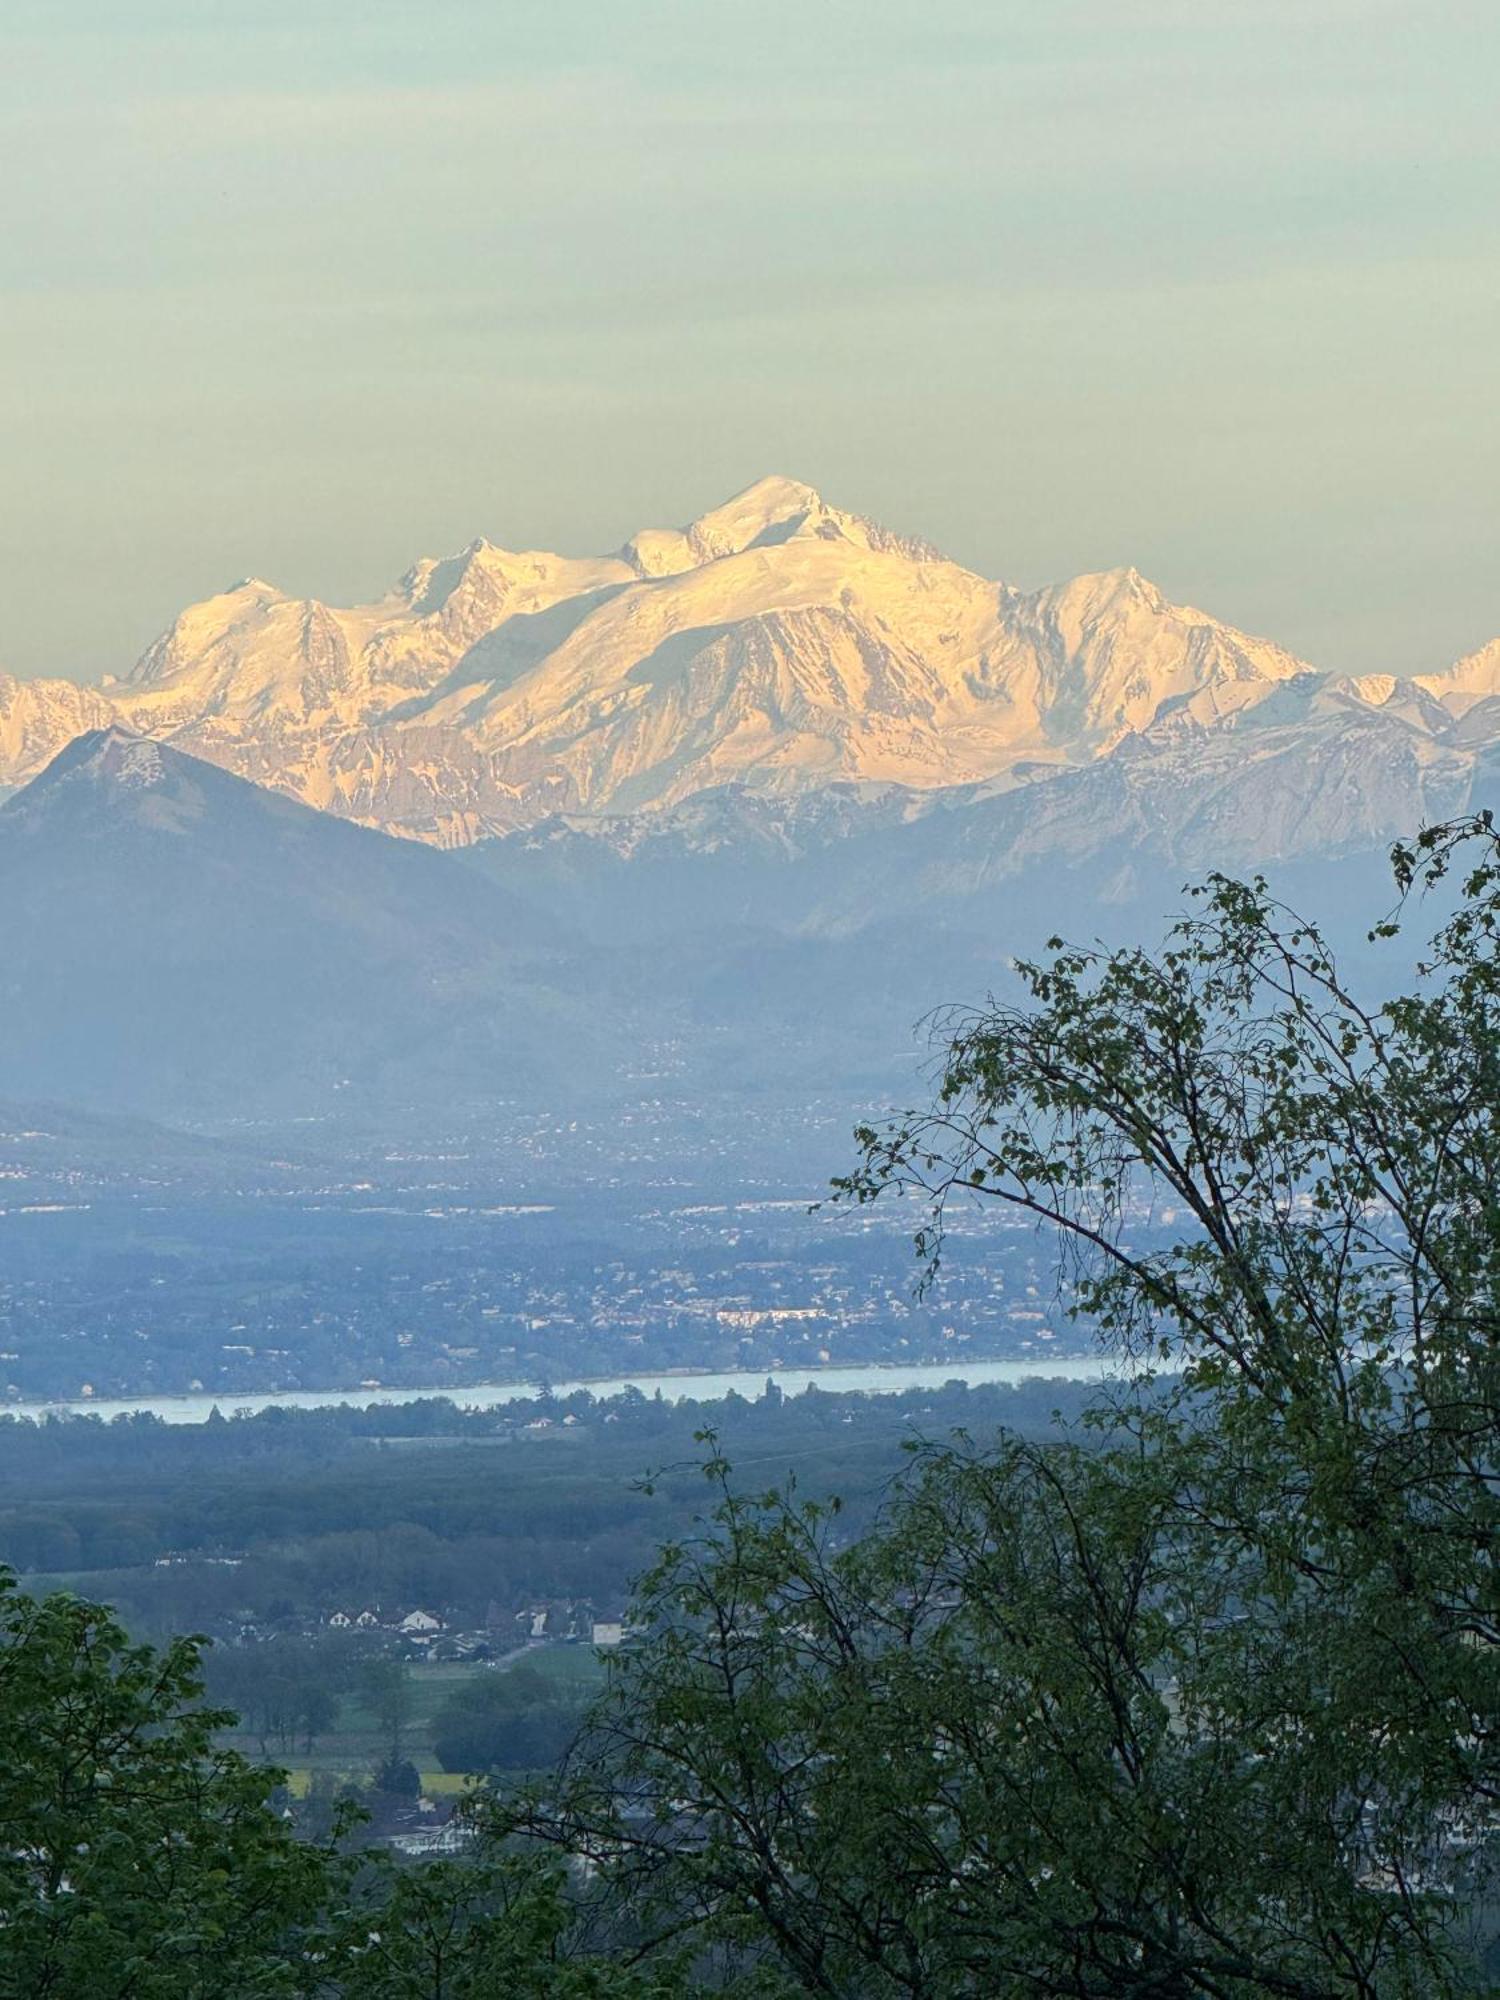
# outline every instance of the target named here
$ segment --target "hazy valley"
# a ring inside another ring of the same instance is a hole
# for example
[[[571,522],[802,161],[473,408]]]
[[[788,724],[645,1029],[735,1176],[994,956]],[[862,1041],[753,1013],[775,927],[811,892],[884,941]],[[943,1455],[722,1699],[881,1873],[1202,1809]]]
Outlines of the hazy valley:
[[[1298,905],[1362,914],[1341,941],[1387,978],[1401,953],[1363,939],[1389,838],[1492,797],[1500,714],[1500,645],[1415,681],[1337,679],[1163,596],[1129,569],[1028,593],[981,579],[789,480],[765,480],[682,531],[647,531],[598,560],[473,548],[415,568],[380,605],[336,611],[253,581],[187,610],[129,673],[107,686],[0,682],[0,966],[3,1213],[11,1397],[499,1379],[617,1373],[625,1367],[1022,1353],[1064,1324],[1013,1240],[978,1251],[965,1314],[938,1301],[916,1314],[856,1229],[805,1207],[845,1165],[855,1118],[920,1097],[928,1010],[983,999],[1058,925],[1082,937],[1150,938],[1204,870],[1264,868]]]

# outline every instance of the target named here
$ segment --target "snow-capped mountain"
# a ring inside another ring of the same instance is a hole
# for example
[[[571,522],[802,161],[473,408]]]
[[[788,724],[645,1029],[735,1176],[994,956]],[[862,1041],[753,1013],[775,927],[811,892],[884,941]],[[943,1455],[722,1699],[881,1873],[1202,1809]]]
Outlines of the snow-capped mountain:
[[[618,811],[667,806],[726,782],[797,792],[844,780],[936,788],[1001,777],[1019,767],[1088,762],[1184,698],[1228,714],[1252,693],[1308,670],[1282,650],[1166,600],[1130,569],[1029,593],[973,575],[926,544],[832,507],[797,481],[769,478],[681,530],[641,530],[614,556],[579,559],[474,544],[455,558],[420,563],[379,603],[347,609],[292,598],[254,577],[183,612],[122,681],[97,691],[38,681],[4,688],[0,718],[0,783],[23,783],[72,733],[113,718],[327,810],[446,845],[529,824],[556,810]]]
[[[1130,793],[1184,831],[1206,812],[1245,820],[1266,855],[1363,838],[1388,819],[1379,801],[1412,788],[1385,756],[1433,770],[1446,797],[1500,733],[1500,643],[1417,679],[1325,677],[1274,644],[1169,600],[1131,568],[1027,592],[970,573],[931,546],[834,507],[798,481],[771,477],[681,529],[641,529],[616,554],[590,558],[507,551],[480,540],[450,559],[421,561],[378,603],[345,609],[293,597],[254,577],[185,610],[122,680],[98,688],[0,679],[0,787],[23,783],[78,731],[116,721],[344,818],[451,847],[567,815],[658,813],[725,786],[797,798],[837,785],[894,785],[916,793],[1025,785],[1128,756]],[[1075,789],[1023,814],[1025,830],[1067,819]]]
[[[0,672],[0,789],[23,784],[39,773],[65,744],[84,732],[109,726],[115,719],[115,708],[104,692],[67,681],[22,681]]]

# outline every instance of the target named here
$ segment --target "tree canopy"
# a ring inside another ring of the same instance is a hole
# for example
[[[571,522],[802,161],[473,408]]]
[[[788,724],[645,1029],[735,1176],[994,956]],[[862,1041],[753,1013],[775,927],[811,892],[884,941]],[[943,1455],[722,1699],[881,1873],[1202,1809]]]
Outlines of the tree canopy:
[[[1084,1426],[1052,1442],[953,1443],[925,1450],[874,1532],[846,1541],[836,1513],[786,1492],[746,1496],[711,1453],[718,1504],[703,1533],[665,1551],[642,1596],[649,1638],[620,1661],[613,1696],[544,1820],[554,1837],[587,1849],[632,1904],[810,1992],[838,1995],[1288,1996],[1288,2000],[1491,1990],[1500,1971],[1489,1891],[1497,1805],[1496,1391],[1500,1357],[1500,841],[1482,818],[1433,831],[1394,855],[1398,893],[1457,888],[1414,991],[1376,1006],[1351,989],[1317,927],[1276,904],[1263,883],[1211,878],[1159,952],[1051,946],[1020,971],[1027,998],[946,1018],[936,1099],[922,1112],[859,1132],[860,1160],[836,1191],[851,1202],[914,1194],[925,1205],[916,1248],[931,1269],[955,1200],[999,1200],[1057,1234],[1060,1281],[1126,1370]]]
[[[564,1869],[554,1858],[496,1845],[463,1860],[410,1867],[361,1847],[348,1820],[324,1844],[298,1842],[275,1805],[283,1773],[217,1746],[216,1735],[234,1716],[203,1704],[197,1642],[183,1637],[161,1651],[133,1644],[108,1611],[62,1593],[36,1600],[0,1571],[0,1997],[69,2000],[282,2000],[486,2000],[499,1992],[523,2000],[661,2000],[682,1990],[673,1966],[637,1973],[574,1950]]]

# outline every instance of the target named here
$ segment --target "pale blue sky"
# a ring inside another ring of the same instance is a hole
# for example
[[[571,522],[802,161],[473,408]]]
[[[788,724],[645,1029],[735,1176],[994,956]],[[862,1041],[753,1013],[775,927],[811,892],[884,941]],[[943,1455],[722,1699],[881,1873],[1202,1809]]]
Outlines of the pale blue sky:
[[[123,669],[177,606],[251,572],[339,602],[376,594],[415,558],[485,535],[509,544],[608,549],[641,524],[681,522],[767,470],[789,473],[1018,584],[1133,561],[1169,589],[1336,668],[1423,670],[1500,632],[1500,7],[1486,0],[837,0],[413,0],[3,0],[0,19],[0,668],[91,677]]]

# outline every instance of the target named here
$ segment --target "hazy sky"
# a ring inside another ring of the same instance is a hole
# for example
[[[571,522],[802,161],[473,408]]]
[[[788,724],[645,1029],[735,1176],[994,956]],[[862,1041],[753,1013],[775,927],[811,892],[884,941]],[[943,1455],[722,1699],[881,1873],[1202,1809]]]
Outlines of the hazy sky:
[[[90,677],[124,668],[177,607],[251,572],[340,602],[375,595],[414,559],[485,535],[510,545],[609,549],[642,523],[680,523],[767,470],[789,473],[1018,584],[1133,561],[1170,590],[1334,667],[1428,669],[1500,631],[1500,5],[1479,0],[481,0],[0,0],[0,668]]]

